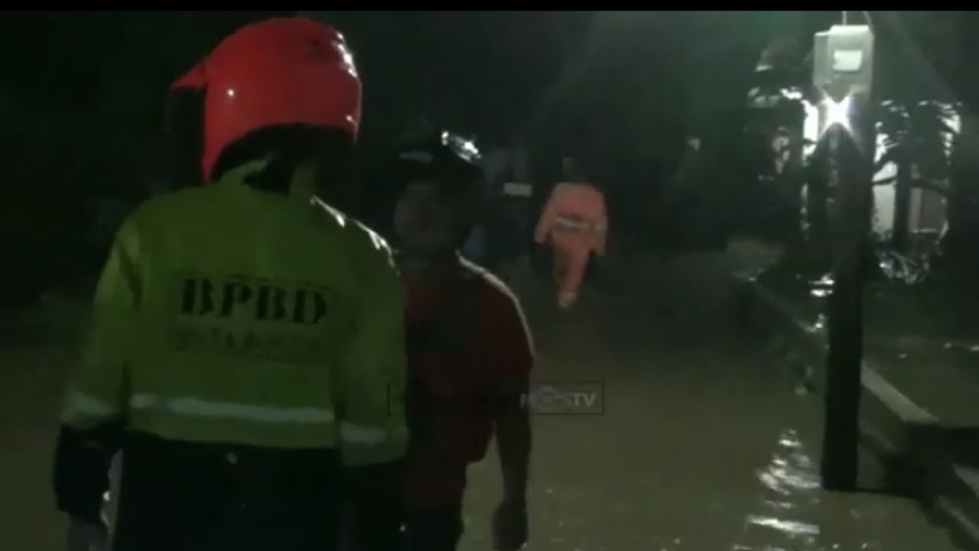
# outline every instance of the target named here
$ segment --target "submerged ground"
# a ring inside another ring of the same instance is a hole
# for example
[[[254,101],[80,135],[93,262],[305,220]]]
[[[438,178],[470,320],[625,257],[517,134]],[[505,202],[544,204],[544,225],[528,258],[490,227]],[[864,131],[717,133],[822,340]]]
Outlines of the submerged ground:
[[[557,312],[547,286],[522,272],[515,280],[537,334],[539,388],[598,395],[596,403],[567,401],[558,411],[540,412],[535,418],[530,549],[544,551],[720,551],[810,551],[821,550],[950,551],[954,548],[943,532],[929,524],[914,502],[875,495],[841,496],[824,494],[818,487],[817,461],[820,420],[814,398],[797,393],[757,342],[741,329],[734,314],[735,284],[726,274],[731,258],[720,255],[695,255],[671,259],[643,256],[617,259],[604,267],[576,310]],[[0,550],[61,551],[63,522],[53,511],[48,480],[63,375],[72,360],[72,347],[40,340],[30,343],[0,342],[0,495],[4,497],[0,519]],[[488,550],[488,518],[499,495],[499,474],[494,456],[472,468],[463,551]],[[874,465],[865,464],[866,479],[874,480]]]

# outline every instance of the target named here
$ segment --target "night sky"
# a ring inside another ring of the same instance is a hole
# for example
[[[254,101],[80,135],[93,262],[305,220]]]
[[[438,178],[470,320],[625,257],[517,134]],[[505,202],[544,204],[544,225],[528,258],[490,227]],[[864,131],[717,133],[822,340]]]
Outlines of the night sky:
[[[338,26],[351,42],[365,81],[365,143],[386,143],[422,114],[441,126],[472,135],[485,145],[548,144],[549,150],[583,152],[611,179],[660,180],[670,171],[679,154],[685,132],[694,125],[709,124],[716,109],[741,105],[757,55],[777,36],[796,41],[807,49],[813,32],[840,20],[836,12],[372,12],[307,12]],[[141,157],[158,134],[167,84],[206,53],[221,37],[247,21],[295,12],[8,12],[0,23],[2,78],[0,82],[0,106],[4,111],[4,126],[20,140],[48,142],[58,135],[59,147],[112,149],[116,157]],[[971,64],[961,55],[975,17],[953,12],[873,12],[886,52],[882,79],[894,94],[954,95],[965,99],[974,95]]]
[[[663,207],[662,188],[673,176],[687,136],[738,127],[759,55],[774,43],[797,46],[796,66],[803,75],[813,33],[841,21],[841,12],[306,12],[338,26],[352,46],[365,84],[364,122],[355,180],[340,184],[366,212],[383,210],[372,203],[384,190],[380,153],[423,115],[440,127],[474,136],[481,148],[520,146],[530,151],[530,181],[550,185],[558,180],[562,155],[576,155],[594,179],[605,186],[615,224],[641,226]],[[31,283],[39,293],[52,275],[68,273],[53,263],[58,258],[80,258],[78,242],[90,243],[82,256],[93,270],[101,266],[107,239],[87,237],[95,230],[108,237],[126,212],[150,193],[173,186],[196,185],[173,176],[174,156],[162,129],[169,84],[205,56],[221,38],[247,22],[296,12],[133,11],[129,12],[6,12],[0,20],[0,157],[4,172],[0,188],[0,234],[16,247],[0,258],[38,258],[21,264],[39,273],[13,277],[12,296],[34,296],[18,290],[18,281]],[[877,36],[875,93],[882,99],[912,100],[935,99],[964,101],[970,108],[979,105],[979,67],[974,60],[979,14],[971,12],[871,12]],[[717,182],[744,194],[724,172]]]

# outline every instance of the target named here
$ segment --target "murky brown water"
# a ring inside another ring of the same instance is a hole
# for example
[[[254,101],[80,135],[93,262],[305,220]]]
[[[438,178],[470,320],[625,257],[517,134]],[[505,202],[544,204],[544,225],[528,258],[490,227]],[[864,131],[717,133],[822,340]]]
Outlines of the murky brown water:
[[[824,551],[948,551],[954,549],[942,532],[929,525],[913,502],[870,495],[836,496],[820,492],[815,467],[819,429],[818,411],[811,399],[794,395],[786,381],[780,380],[762,351],[736,331],[726,307],[731,291],[725,280],[702,270],[711,260],[702,258],[674,263],[668,270],[662,263],[637,264],[631,277],[610,268],[600,297],[585,297],[579,308],[559,316],[548,307],[546,297],[533,290],[527,305],[537,329],[540,358],[537,378],[558,390],[588,390],[595,386],[567,382],[602,382],[601,402],[565,406],[585,415],[538,415],[535,419],[534,473],[531,500],[531,551]],[[63,522],[53,511],[48,483],[62,369],[69,355],[57,349],[14,353],[8,350],[0,355],[0,551],[53,551],[62,549]],[[473,467],[467,505],[468,531],[461,548],[465,551],[487,551],[489,515],[499,496],[499,474],[495,457]]]
[[[729,309],[732,289],[721,280],[699,272],[709,257],[675,263],[670,276],[646,271],[647,292],[625,294],[633,285],[633,278],[561,317],[533,300],[527,306],[541,333],[538,378],[549,381],[603,381],[605,388],[604,415],[579,416],[541,415],[536,418],[530,550],[576,551],[668,551],[685,550],[791,551],[856,550],[893,551],[946,551],[955,549],[944,532],[930,525],[914,502],[875,495],[829,495],[819,490],[818,463],[820,424],[818,407],[811,397],[797,396],[757,346],[736,330]],[[468,507],[469,527],[462,550],[487,550],[488,518],[499,496],[498,467],[494,456],[473,468]],[[872,479],[873,465],[864,466]]]
[[[64,547],[64,520],[55,512],[52,492],[50,488],[51,460],[54,448],[60,405],[61,390],[65,369],[73,355],[71,351],[53,348],[41,349],[32,348],[22,350],[0,349],[0,551],[61,551]]]

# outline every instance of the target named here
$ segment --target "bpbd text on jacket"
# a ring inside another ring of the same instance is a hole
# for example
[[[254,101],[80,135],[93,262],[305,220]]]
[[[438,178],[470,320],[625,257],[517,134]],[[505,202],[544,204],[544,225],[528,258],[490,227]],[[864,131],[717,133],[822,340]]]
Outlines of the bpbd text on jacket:
[[[176,278],[178,305],[174,327],[174,348],[178,350],[250,356],[277,361],[304,363],[321,360],[332,347],[328,323],[335,296],[330,289],[312,285],[258,278],[238,277],[219,278],[185,273]]]

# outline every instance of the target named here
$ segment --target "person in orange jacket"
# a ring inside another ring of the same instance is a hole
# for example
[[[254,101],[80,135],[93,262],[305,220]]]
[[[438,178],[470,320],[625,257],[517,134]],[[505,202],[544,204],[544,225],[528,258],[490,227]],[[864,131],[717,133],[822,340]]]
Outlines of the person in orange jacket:
[[[579,177],[575,177],[576,165],[574,159],[566,158],[564,162],[565,180],[554,188],[543,210],[535,230],[534,238],[536,243],[551,247],[554,257],[554,275],[559,289],[558,306],[568,308],[575,303],[592,254],[605,255],[608,220],[604,194],[597,186]]]

